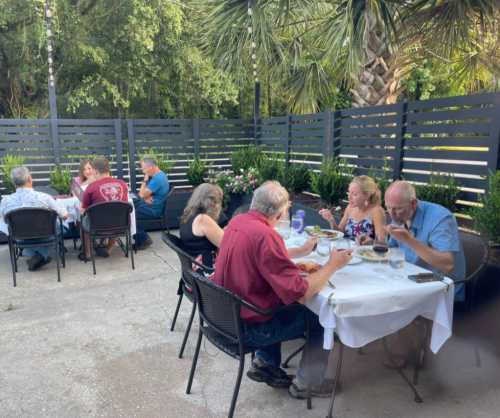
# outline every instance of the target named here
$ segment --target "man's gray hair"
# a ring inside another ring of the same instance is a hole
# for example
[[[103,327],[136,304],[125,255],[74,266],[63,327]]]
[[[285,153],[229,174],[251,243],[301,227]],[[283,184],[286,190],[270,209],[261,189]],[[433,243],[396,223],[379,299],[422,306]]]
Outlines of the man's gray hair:
[[[408,182],[403,180],[397,180],[390,184],[386,191],[386,195],[391,192],[395,191],[408,203],[416,199],[416,191],[414,186]]]
[[[266,216],[268,218],[275,215],[284,209],[284,207],[288,204],[289,198],[288,192],[278,181],[267,181],[254,191],[254,192],[250,208],[259,212]]]
[[[157,166],[157,162],[154,158],[150,157],[145,157],[141,159],[141,161],[144,165],[149,166]]]
[[[28,168],[24,166],[19,166],[11,170],[11,172],[10,177],[16,188],[25,186],[28,182],[30,177],[30,172]]]

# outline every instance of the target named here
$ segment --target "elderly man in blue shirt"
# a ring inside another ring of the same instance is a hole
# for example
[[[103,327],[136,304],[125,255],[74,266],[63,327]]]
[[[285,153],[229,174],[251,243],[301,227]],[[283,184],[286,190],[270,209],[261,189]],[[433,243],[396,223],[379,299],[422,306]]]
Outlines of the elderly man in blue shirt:
[[[465,276],[465,258],[459,235],[457,223],[452,213],[441,205],[429,202],[417,200],[415,189],[411,184],[405,181],[396,181],[389,186],[385,194],[385,205],[393,221],[386,228],[391,237],[390,246],[398,246],[404,251],[406,261],[419,265],[430,270],[440,272],[456,280],[462,280]]]
[[[144,157],[140,162],[142,170],[144,174],[144,178],[138,193],[140,198],[134,201],[136,216],[137,219],[154,219],[162,216],[167,197],[170,187],[167,175],[158,167],[156,161],[148,157]],[[135,248],[138,250],[143,250],[152,244],[152,240],[146,232],[138,227],[135,237]]]
[[[427,269],[444,274],[456,280],[462,280],[465,276],[465,259],[462,245],[460,239],[456,219],[450,211],[442,206],[431,202],[417,200],[415,188],[409,183],[405,181],[395,181],[387,189],[385,195],[385,205],[393,222],[385,227],[390,236],[389,246],[399,246],[404,252],[406,261],[413,263]],[[425,337],[425,331],[423,327],[425,320],[418,319],[399,332],[399,337],[394,340],[390,339],[392,358],[384,363],[390,367],[403,368],[412,357],[412,351],[415,347],[415,342]],[[455,289],[455,298],[462,301],[465,295],[463,283]]]

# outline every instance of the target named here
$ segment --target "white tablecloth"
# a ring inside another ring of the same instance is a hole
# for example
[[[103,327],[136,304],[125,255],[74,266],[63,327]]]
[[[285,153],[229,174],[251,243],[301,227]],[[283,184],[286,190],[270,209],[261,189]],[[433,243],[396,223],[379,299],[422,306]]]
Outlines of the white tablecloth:
[[[321,324],[324,328],[324,349],[333,349],[334,331],[344,344],[351,347],[361,347],[371,342],[400,330],[418,316],[422,316],[433,321],[430,348],[435,354],[452,334],[454,287],[452,279],[445,279],[446,283],[440,282],[416,283],[408,279],[407,275],[427,271],[407,262],[402,269],[394,269],[386,263],[364,262],[346,266],[334,274],[329,280],[336,287],[327,286],[317,295],[307,302],[306,306],[318,315]],[[307,257],[299,258],[293,261],[313,260],[324,265],[327,259],[314,253]],[[287,239],[287,247],[299,245],[303,237]]]
[[[80,217],[80,200],[75,197],[69,197],[67,198],[57,198],[56,200],[58,204],[66,209],[69,215],[69,216],[66,222],[74,222],[79,221]],[[132,205],[131,220],[131,235],[136,234],[136,224],[135,209],[132,198],[129,195],[128,202]]]

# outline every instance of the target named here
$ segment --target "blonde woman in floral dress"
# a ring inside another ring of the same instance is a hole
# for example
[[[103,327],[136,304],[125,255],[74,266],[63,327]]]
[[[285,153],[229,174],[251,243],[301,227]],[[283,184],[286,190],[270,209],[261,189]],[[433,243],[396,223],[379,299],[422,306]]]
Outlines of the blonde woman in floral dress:
[[[349,204],[345,210],[341,221],[337,224],[333,215],[328,209],[320,209],[319,214],[330,223],[331,228],[344,232],[346,238],[356,239],[359,244],[367,244],[371,242],[376,238],[382,240],[385,238],[385,213],[381,205],[381,193],[375,181],[369,176],[362,175],[353,178],[348,189],[348,200]]]

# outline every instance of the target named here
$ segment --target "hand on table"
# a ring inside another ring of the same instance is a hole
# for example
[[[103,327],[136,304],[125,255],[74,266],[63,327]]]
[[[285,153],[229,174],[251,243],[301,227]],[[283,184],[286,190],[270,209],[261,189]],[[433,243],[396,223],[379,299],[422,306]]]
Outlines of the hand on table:
[[[357,236],[356,237],[356,243],[361,246],[364,245],[370,245],[373,243],[373,239],[369,236],[365,234],[361,234]]]
[[[302,248],[305,254],[309,254],[313,251],[314,251],[316,247],[318,242],[318,238],[316,237],[311,237],[306,240],[306,241],[302,246]]]

